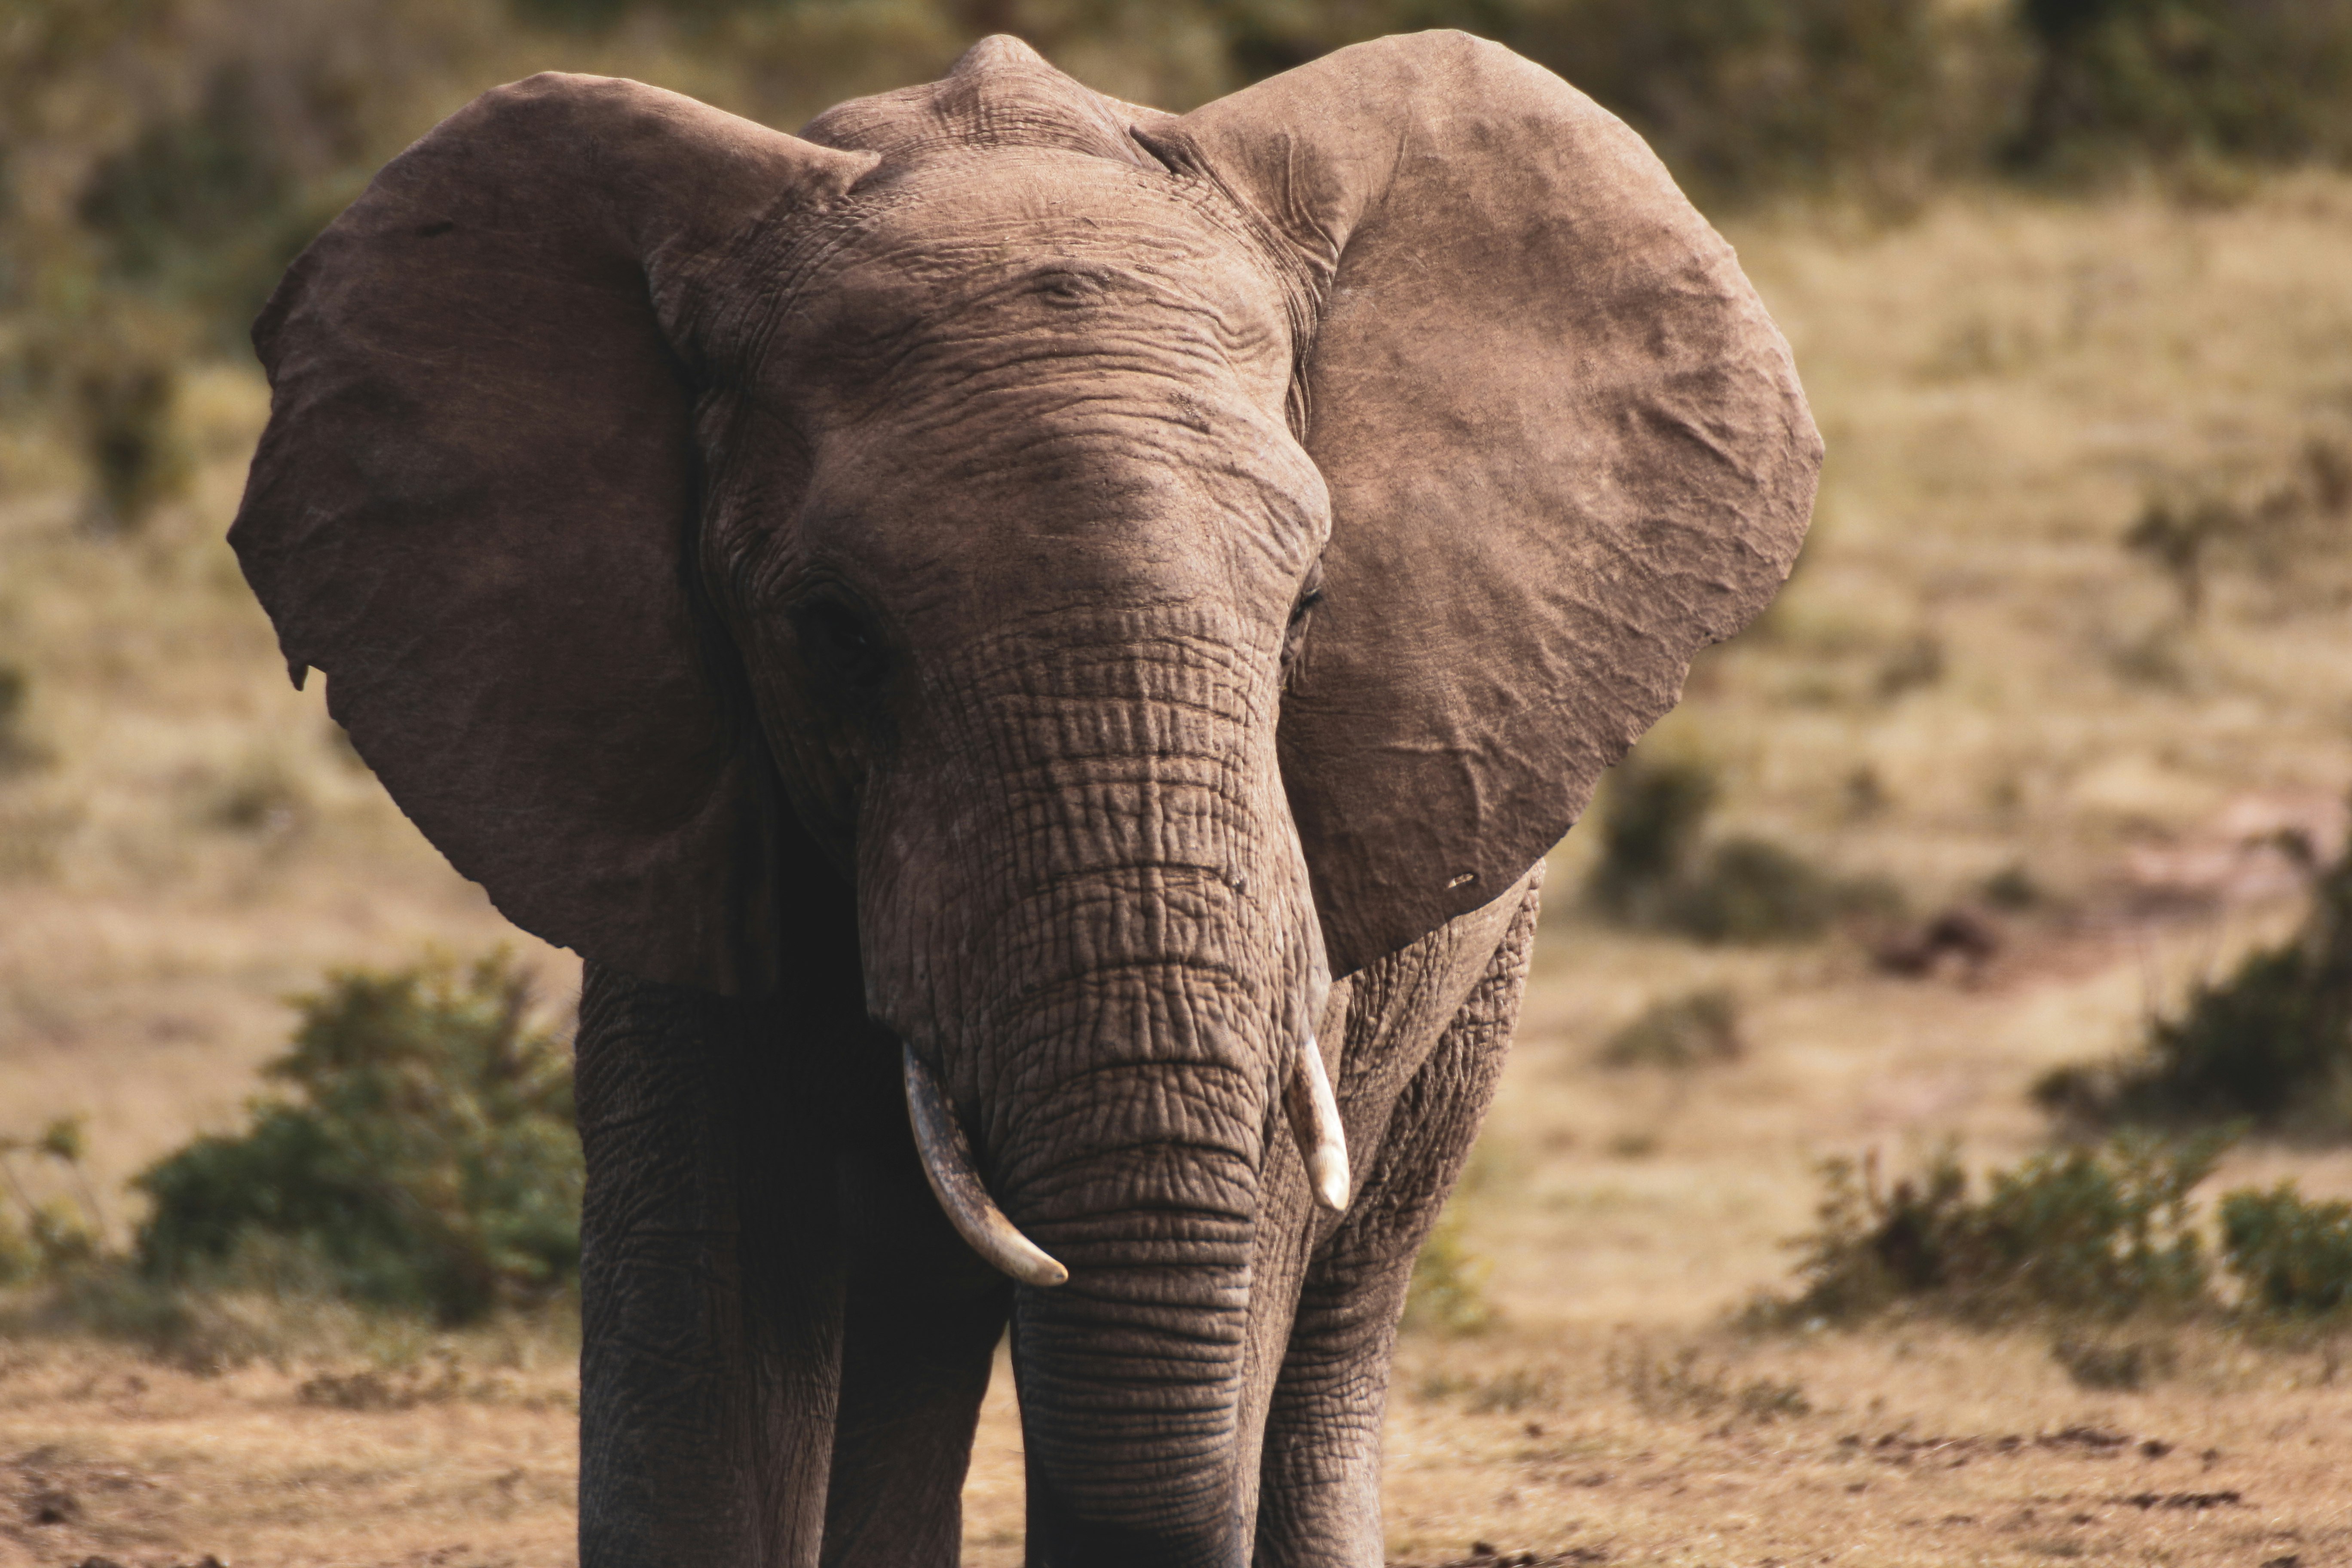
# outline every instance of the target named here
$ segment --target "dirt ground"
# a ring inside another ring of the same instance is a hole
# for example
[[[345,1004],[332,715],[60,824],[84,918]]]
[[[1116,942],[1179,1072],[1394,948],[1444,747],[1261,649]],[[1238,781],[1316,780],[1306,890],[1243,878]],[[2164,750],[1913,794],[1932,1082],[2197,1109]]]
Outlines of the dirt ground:
[[[2178,1343],[2176,1369],[2146,1393],[2084,1393],[2067,1383],[2041,1339],[1925,1331],[1744,1346],[1664,1330],[1520,1327],[1469,1342],[1412,1341],[1403,1353],[1389,1437],[1391,1554],[1414,1565],[1473,1561],[1479,1546],[1534,1563],[1961,1565],[2067,1562],[2194,1565],[2336,1564],[2352,1561],[2352,1524],[2343,1479],[2352,1459],[2352,1389],[2326,1355],[2257,1355],[2220,1341]],[[562,1369],[463,1366],[456,1388],[429,1366],[420,1387],[340,1396],[317,1371],[258,1367],[206,1378],[79,1346],[13,1352],[0,1391],[0,1564],[75,1565],[96,1556],[128,1565],[273,1564],[291,1568],[533,1568],[572,1562],[572,1388]],[[1020,1562],[1018,1444],[1011,1404],[992,1398],[967,1499],[967,1563],[993,1568]]]
[[[1514,1064],[1455,1216],[1465,1264],[1496,1321],[1484,1334],[1408,1338],[1390,1415],[1389,1523],[1393,1559],[1629,1564],[2147,1563],[2280,1568],[2352,1563],[2352,1383],[2327,1345],[2261,1349],[2210,1331],[2113,1331],[2144,1367],[2139,1387],[2079,1387],[2054,1352],[2059,1325],[1985,1335],[1922,1324],[1742,1338],[1726,1315],[1789,1278],[1785,1239],[1809,1224],[1821,1159],[1871,1151],[1899,1166],[1957,1137],[1973,1163],[2015,1160],[2049,1134],[2023,1092],[2040,1071],[2117,1050],[2193,980],[2294,921],[2300,886],[2280,831],[2331,843],[2352,769],[2352,663],[2344,651],[2345,562],[2323,552],[2272,572],[2222,563],[2193,624],[2164,578],[2117,543],[2148,497],[2260,490],[2308,439],[2352,430],[2352,181],[2297,175],[2215,206],[2128,194],[2082,205],[1961,194],[1897,226],[1795,214],[1734,236],[1797,351],[1832,451],[1815,538],[1787,599],[1758,632],[1706,658],[1655,749],[1705,758],[1722,776],[1725,825],[1901,887],[1922,919],[2011,869],[2040,890],[2030,909],[1984,912],[1999,951],[1906,980],[1880,971],[1861,935],[1790,947],[1716,949],[1608,931],[1570,907],[1588,845],[1564,846]],[[422,843],[338,745],[317,691],[293,693],[219,540],[262,405],[251,380],[224,371],[193,389],[187,416],[210,456],[199,496],[134,539],[92,540],[63,494],[0,494],[0,658],[30,678],[24,736],[40,757],[0,775],[0,1134],[86,1113],[94,1175],[119,1232],[134,1214],[119,1183],[197,1129],[229,1126],[289,1024],[281,999],[331,966],[512,942],[559,1005],[577,979],[572,961],[516,934]],[[79,1341],[0,1342],[0,1565],[522,1564],[570,1563],[572,1387],[562,1341],[520,1331],[442,1343],[376,1327],[207,1376]],[[1646,1006],[1709,988],[1734,998],[1738,1050],[1692,1069],[1601,1066],[1601,1042]],[[1001,1380],[968,1491],[968,1563],[998,1568],[1020,1558],[1018,1431]],[[2352,1194],[2352,1153],[2247,1147],[2212,1185],[2294,1178],[2312,1194]]]

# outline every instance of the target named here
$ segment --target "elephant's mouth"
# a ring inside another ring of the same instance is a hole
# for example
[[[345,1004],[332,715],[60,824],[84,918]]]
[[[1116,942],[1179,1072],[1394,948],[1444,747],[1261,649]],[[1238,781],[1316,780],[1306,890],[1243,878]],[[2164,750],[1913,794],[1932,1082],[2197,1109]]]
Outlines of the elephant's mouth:
[[[1031,1241],[1002,1211],[981,1179],[967,1137],[936,1076],[909,1042],[902,1046],[904,1084],[910,1122],[929,1186],[960,1235],[983,1259],[1018,1283],[1042,1287],[1059,1287],[1070,1279],[1067,1268]],[[1317,1037],[1310,1028],[1301,1039],[1285,1085],[1282,1104],[1319,1203],[1335,1213],[1345,1210],[1350,1194],[1350,1169],[1339,1112]]]

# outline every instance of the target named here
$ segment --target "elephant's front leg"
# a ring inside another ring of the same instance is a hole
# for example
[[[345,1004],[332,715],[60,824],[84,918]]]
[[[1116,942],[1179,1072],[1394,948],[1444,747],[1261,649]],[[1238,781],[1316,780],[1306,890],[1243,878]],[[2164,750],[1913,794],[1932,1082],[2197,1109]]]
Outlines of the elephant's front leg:
[[[1534,877],[1479,978],[1422,1066],[1398,1093],[1378,1151],[1345,1217],[1310,1262],[1267,1421],[1254,1564],[1260,1568],[1379,1568],[1385,1561],[1380,1473],[1382,1426],[1396,1331],[1413,1264],[1457,1179],[1496,1087],[1522,996],[1536,924],[1541,878]]]
[[[840,1393],[823,1555],[824,1568],[952,1568],[961,1558],[961,1492],[981,1406],[1012,1306],[1013,1287],[961,1241],[931,1194],[913,1143],[899,1086],[898,1054],[879,1036],[851,1067],[856,1088],[845,1099],[840,1193],[849,1264]]]
[[[583,990],[575,1084],[587,1178],[583,1221],[580,1557],[584,1568],[813,1568],[818,1560],[839,1373],[844,1271],[831,1184],[835,1153],[814,1087],[782,1081],[787,1066],[805,1067],[809,1052],[788,1052],[753,1009],[698,993],[647,984],[591,963]]]

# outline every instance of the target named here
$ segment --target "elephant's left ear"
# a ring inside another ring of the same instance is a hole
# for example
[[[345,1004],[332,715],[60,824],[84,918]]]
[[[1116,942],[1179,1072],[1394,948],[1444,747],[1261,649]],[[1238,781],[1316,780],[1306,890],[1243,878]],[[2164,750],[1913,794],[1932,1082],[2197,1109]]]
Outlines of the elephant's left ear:
[[[1171,163],[1197,164],[1256,216],[1315,302],[1301,377],[1306,444],[1329,486],[1335,521],[1302,679],[1285,705],[1281,754],[1337,972],[1351,970],[1493,899],[1568,831],[1608,767],[1676,700],[1692,655],[1743,627],[1785,579],[1808,522],[1822,450],[1787,350],[1732,255],[1635,134],[1570,86],[1506,49],[1460,33],[1430,33],[1349,47],[1147,132]]]
[[[313,667],[328,675],[330,709],[398,804],[443,852],[521,927],[642,977],[741,994],[767,989],[778,971],[780,865],[792,840],[735,667],[691,571],[702,490],[694,423],[706,319],[727,305],[718,264],[744,237],[820,218],[876,161],[799,141],[643,83],[550,73],[485,93],[396,158],[294,264],[255,329],[274,399],[231,539],[298,682]]]

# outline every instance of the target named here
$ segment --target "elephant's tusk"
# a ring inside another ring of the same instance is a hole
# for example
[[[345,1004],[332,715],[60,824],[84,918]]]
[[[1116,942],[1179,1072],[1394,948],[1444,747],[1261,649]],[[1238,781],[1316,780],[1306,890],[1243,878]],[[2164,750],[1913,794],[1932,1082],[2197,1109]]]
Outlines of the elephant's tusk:
[[[1285,1109],[1318,1201],[1334,1213],[1344,1212],[1349,1200],[1351,1177],[1343,1126],[1316,1037],[1307,1035],[1284,1094]]]
[[[911,1124],[927,1178],[939,1202],[963,1239],[990,1264],[1020,1283],[1044,1287],[1062,1286],[1069,1278],[1068,1268],[1031,1242],[1002,1212],[981,1182],[965,1135],[934,1076],[908,1043],[903,1047],[904,1081]]]

